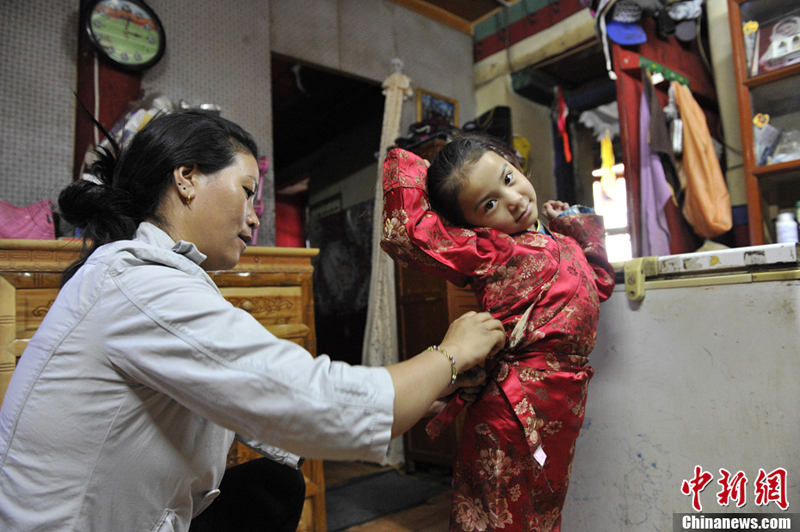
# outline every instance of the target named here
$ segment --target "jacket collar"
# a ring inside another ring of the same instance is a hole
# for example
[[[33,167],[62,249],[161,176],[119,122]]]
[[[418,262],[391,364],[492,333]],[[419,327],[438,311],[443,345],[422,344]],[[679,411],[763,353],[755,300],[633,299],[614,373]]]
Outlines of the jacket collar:
[[[181,240],[176,242],[164,231],[154,224],[147,222],[142,222],[137,229],[134,240],[161,248],[168,249],[178,254],[188,258],[198,265],[205,261],[207,256],[199,251],[193,243]]]

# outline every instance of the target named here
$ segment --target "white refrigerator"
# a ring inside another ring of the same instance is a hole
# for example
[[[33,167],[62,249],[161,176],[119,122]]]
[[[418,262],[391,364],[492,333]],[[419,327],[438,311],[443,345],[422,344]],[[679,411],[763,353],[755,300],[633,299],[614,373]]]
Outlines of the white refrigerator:
[[[618,286],[610,299],[602,304],[596,346],[589,359],[596,372],[589,386],[585,419],[577,445],[563,521],[564,532],[631,532],[684,530],[672,523],[684,514],[708,518],[721,513],[794,515],[793,530],[800,530],[800,464],[800,272],[795,244],[779,244],[633,260],[618,267]]]

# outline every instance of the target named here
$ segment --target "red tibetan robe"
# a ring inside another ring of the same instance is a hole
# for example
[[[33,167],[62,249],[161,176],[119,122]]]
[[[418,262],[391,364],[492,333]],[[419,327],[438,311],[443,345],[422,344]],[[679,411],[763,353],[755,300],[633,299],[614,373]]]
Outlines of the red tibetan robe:
[[[384,230],[381,247],[401,265],[437,275],[461,286],[470,285],[480,306],[505,324],[507,347],[485,363],[490,377],[480,398],[468,408],[461,433],[459,453],[453,476],[450,531],[560,531],[561,513],[566,495],[575,445],[583,420],[588,382],[593,372],[587,358],[595,343],[600,301],[609,298],[614,286],[614,273],[605,255],[602,218],[593,214],[568,215],[549,222],[550,235],[529,231],[511,236],[490,228],[459,228],[445,224],[430,208],[426,190],[426,166],[422,159],[404,150],[394,149],[386,157],[383,170],[384,204]],[[462,405],[453,400],[427,427],[434,436],[455,416]]]

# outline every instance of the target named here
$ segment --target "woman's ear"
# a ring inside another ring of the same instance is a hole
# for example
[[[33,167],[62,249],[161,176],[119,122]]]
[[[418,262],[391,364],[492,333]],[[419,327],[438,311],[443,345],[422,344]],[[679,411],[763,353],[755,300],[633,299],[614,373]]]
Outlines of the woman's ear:
[[[191,165],[181,166],[174,169],[173,176],[178,193],[188,205],[196,194],[195,190],[199,173],[196,165]]]

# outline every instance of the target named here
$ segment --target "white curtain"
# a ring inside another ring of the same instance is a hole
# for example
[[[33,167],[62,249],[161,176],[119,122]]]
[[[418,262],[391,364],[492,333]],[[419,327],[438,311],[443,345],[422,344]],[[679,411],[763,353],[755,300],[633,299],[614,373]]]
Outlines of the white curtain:
[[[383,162],[388,147],[392,145],[398,136],[403,102],[413,93],[410,79],[401,73],[402,63],[398,58],[391,61],[395,71],[382,84],[385,102],[383,125],[380,143],[377,177],[374,192],[374,201],[372,239],[372,265],[370,281],[367,319],[362,354],[362,364],[369,366],[385,366],[399,362],[395,289],[394,264],[391,258],[382,251],[379,245],[383,229],[383,191],[381,182]],[[391,442],[387,455],[381,465],[396,465],[404,463],[402,438],[397,438]]]

